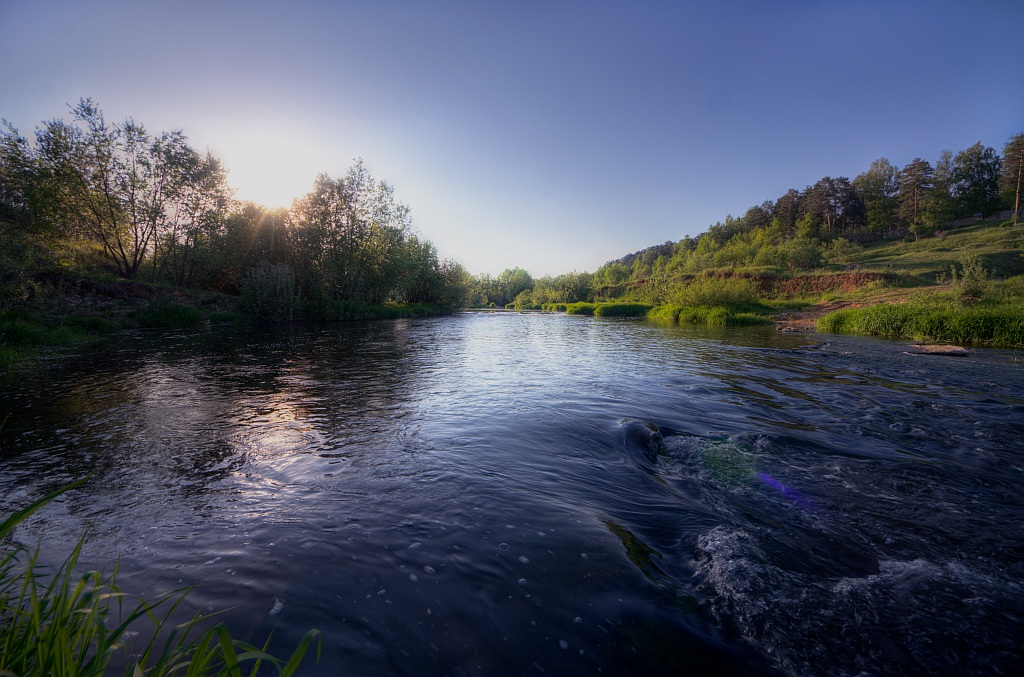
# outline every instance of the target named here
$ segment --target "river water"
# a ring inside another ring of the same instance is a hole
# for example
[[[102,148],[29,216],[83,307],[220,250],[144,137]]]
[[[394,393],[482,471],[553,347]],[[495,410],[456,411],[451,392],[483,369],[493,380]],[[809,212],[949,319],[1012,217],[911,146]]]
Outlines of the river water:
[[[139,333],[0,381],[0,507],[6,512],[72,480],[93,473],[90,482],[50,505],[15,533],[21,542],[42,542],[43,556],[57,562],[86,530],[85,564],[109,569],[119,555],[121,588],[148,596],[196,584],[185,611],[221,609],[235,636],[260,644],[271,630],[281,653],[312,627],[322,629],[325,647],[319,666],[308,659],[303,674],[392,675],[761,675],[1011,674],[1020,668],[1024,633],[1024,366],[1012,351],[978,350],[965,358],[911,355],[905,343],[753,330],[714,330],[560,315],[466,314],[447,318],[275,329]]]

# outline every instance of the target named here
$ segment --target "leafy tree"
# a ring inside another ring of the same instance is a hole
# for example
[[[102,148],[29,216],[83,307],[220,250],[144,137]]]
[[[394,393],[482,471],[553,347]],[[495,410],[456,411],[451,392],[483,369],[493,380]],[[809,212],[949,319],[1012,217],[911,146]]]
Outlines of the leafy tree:
[[[950,191],[953,161],[951,151],[945,150],[940,155],[934,169],[932,183],[925,196],[923,211],[921,218],[923,225],[922,231],[930,233],[942,228],[956,216],[956,205]]]
[[[1024,133],[1013,136],[1004,146],[1002,166],[999,183],[1001,191],[1007,204],[1011,205],[1014,213],[1013,220],[1015,225],[1021,210],[1022,176],[1024,178]]]
[[[801,213],[801,196],[799,192],[794,189],[790,189],[774,203],[774,207],[772,211],[773,220],[777,220],[783,232],[787,235],[791,236],[795,234],[797,230],[797,226]]]
[[[877,234],[893,229],[896,225],[899,190],[899,171],[885,157],[873,161],[869,169],[855,178],[853,184],[861,196],[864,205],[866,226],[869,231]]]
[[[933,187],[934,170],[928,162],[916,157],[912,162],[905,166],[900,173],[900,187],[898,211],[901,222],[919,238],[921,234],[927,227],[924,217],[924,208],[929,190]]]
[[[860,197],[848,178],[842,177],[834,178],[826,176],[805,191],[801,204],[802,216],[811,218],[814,223],[825,227],[826,237],[830,238],[836,233],[854,228],[862,223],[864,207]]]
[[[956,201],[959,214],[965,216],[976,214],[986,215],[996,210],[999,204],[999,181],[1002,161],[993,148],[984,146],[979,142],[956,154],[953,160],[951,179],[951,192]]]
[[[513,301],[521,292],[532,289],[534,284],[533,279],[526,270],[518,267],[505,269],[495,280],[497,289],[500,295],[497,299],[492,298],[497,304],[503,306]]]

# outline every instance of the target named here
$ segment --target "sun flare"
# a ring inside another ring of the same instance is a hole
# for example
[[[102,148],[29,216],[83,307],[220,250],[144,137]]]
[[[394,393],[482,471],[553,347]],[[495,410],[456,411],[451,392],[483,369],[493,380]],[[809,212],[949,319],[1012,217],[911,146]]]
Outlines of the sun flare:
[[[236,188],[236,197],[241,200],[248,200],[270,207],[289,207],[294,199],[308,192],[317,173],[332,170],[325,150],[304,139],[273,133],[258,128],[240,130],[221,139],[213,151],[221,159],[228,171],[230,184]]]

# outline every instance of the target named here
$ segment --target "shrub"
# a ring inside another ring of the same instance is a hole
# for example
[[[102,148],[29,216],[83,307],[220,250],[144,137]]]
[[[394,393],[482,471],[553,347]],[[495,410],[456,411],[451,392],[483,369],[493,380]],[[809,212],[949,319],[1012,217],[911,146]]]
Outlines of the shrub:
[[[594,315],[596,306],[594,303],[582,302],[578,302],[576,303],[566,304],[565,312],[569,315]]]
[[[695,279],[684,286],[673,291],[669,298],[670,304],[688,307],[704,307],[708,308],[719,307],[750,308],[759,305],[760,299],[756,284],[750,279],[729,277],[725,278],[707,277]]]
[[[595,306],[593,313],[596,317],[644,317],[651,308],[650,305],[635,303],[602,303]]]
[[[242,281],[242,307],[249,313],[260,320],[278,322],[294,319],[294,315],[298,302],[294,272],[288,264],[271,264],[264,261],[257,266],[249,269]]]
[[[147,328],[165,328],[194,326],[200,324],[204,318],[203,312],[197,308],[180,304],[165,299],[153,303],[146,308],[135,311],[134,316],[141,326]]]

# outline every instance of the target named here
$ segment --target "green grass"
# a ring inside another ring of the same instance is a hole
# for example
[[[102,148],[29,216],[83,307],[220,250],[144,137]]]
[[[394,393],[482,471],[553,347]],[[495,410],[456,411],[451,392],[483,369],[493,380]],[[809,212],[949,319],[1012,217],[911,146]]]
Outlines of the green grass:
[[[280,675],[293,675],[314,641],[320,656],[319,631],[308,631],[287,661],[268,654],[269,637],[262,649],[232,638],[223,622],[203,630],[208,618],[197,614],[185,623],[172,625],[170,620],[189,592],[181,589],[147,601],[124,593],[116,586],[117,567],[109,574],[76,571],[84,539],[80,539],[62,564],[51,570],[39,564],[37,552],[16,544],[8,538],[14,527],[61,494],[83,483],[82,479],[0,520],[0,675],[94,677],[108,674],[118,659],[126,664],[125,675],[157,677],[167,675],[195,676],[204,675],[241,676],[246,665],[247,674],[255,675],[264,668]],[[151,637],[145,644],[133,644],[131,637]]]
[[[598,303],[578,302],[576,303],[564,304],[564,312],[569,315],[583,315],[601,317],[644,317],[650,310],[652,306],[647,304],[628,302],[604,302]]]
[[[646,304],[636,303],[600,303],[595,306],[593,314],[597,317],[645,317],[647,313],[651,310],[652,306]]]
[[[892,240],[866,245],[864,251],[851,257],[851,263],[860,265],[869,270],[898,270],[932,279],[949,275],[950,267],[958,262],[963,252],[970,252],[979,256],[985,266],[999,276],[1015,275],[1024,272],[1024,259],[1021,255],[1024,241],[1024,222],[1016,226],[1007,226],[995,221],[987,221],[951,230],[941,237],[929,237],[916,241]]]
[[[771,320],[763,315],[753,312],[719,306],[715,307],[700,306],[696,307],[690,307],[667,305],[653,308],[647,314],[647,318],[651,320],[681,324],[685,323],[712,326],[752,326],[770,324]]]
[[[164,328],[187,327],[195,326],[201,323],[205,318],[203,311],[195,307],[180,304],[169,301],[161,301],[152,304],[145,308],[133,312],[134,319],[144,328]]]
[[[1024,301],[1019,298],[1010,302],[965,304],[947,294],[895,304],[881,304],[862,308],[839,310],[818,320],[818,329],[822,332],[871,335],[962,344],[977,343],[1013,347],[1024,346]]]
[[[32,319],[13,319],[9,317],[0,319],[0,369],[6,369],[37,353],[42,349],[84,344],[93,338],[90,332],[80,326],[69,324],[49,326]]]
[[[567,315],[586,315],[590,316],[594,315],[597,304],[586,302],[578,302],[574,303],[566,304],[565,311]]]

